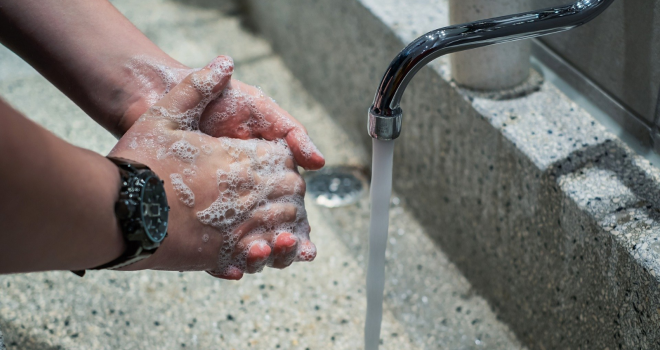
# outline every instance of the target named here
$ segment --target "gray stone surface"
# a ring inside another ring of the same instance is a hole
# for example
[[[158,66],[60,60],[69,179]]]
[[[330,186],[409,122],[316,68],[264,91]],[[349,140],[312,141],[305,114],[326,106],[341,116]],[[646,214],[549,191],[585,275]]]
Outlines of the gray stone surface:
[[[658,275],[658,252],[660,233],[660,171],[633,152],[551,84],[545,84],[536,92],[514,100],[493,100],[474,95],[457,87],[451,79],[446,58],[441,58],[419,72],[403,96],[403,133],[396,144],[394,187],[426,231],[473,284],[478,293],[484,295],[525,344],[535,349],[656,349],[660,347],[660,295]],[[404,45],[427,31],[447,24],[447,1],[343,0],[309,2],[301,0],[250,0],[251,23],[270,40],[292,71],[347,131],[366,146],[371,143],[365,131],[366,111],[385,68]]]
[[[108,271],[90,272],[82,279],[66,271],[0,276],[0,325],[9,349],[268,349],[361,349],[365,308],[364,283],[368,206],[365,196],[357,205],[335,210],[308,206],[313,238],[320,251],[314,263],[295,265],[285,270],[272,270],[234,282],[214,279],[204,273],[146,272],[123,273]],[[388,253],[386,300],[382,337],[384,349],[519,349],[523,348],[450,260],[435,247],[419,224],[400,201],[393,200],[391,216],[393,222]],[[123,1],[113,3],[159,45],[181,61],[192,66],[201,66],[221,52],[236,58],[236,75],[245,81],[257,84],[306,125],[329,164],[363,166],[369,162],[367,150],[349,135],[291,74],[280,58],[274,55],[268,43],[244,30],[231,2],[196,2],[191,5],[161,0]],[[68,141],[103,154],[109,151],[115,140],[47,82],[8,51],[0,48],[0,66],[4,75],[0,79],[0,95],[31,118]]]

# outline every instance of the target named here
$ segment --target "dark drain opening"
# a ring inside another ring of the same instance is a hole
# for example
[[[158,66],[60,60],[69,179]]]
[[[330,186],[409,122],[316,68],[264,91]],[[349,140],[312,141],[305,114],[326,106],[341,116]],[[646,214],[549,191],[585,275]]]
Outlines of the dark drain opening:
[[[307,184],[307,192],[313,199],[315,203],[321,206],[333,208],[348,205],[357,202],[365,192],[368,187],[368,182],[366,177],[360,169],[354,167],[340,166],[331,166],[318,171],[305,173],[304,177]]]

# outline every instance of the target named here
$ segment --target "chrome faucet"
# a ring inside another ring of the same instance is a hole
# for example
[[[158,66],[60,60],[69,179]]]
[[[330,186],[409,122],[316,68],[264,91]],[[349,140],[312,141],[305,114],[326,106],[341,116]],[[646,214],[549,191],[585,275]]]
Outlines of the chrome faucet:
[[[431,61],[443,55],[451,53],[485,46],[552,34],[572,29],[588,22],[600,15],[615,0],[580,0],[569,5],[507,16],[488,19],[465,24],[441,28],[430,32],[420,37],[404,48],[390,64],[382,79],[369,112],[368,121],[368,132],[374,138],[380,140],[394,140],[401,134],[402,112],[400,105],[401,98],[409,82],[419,70]]]

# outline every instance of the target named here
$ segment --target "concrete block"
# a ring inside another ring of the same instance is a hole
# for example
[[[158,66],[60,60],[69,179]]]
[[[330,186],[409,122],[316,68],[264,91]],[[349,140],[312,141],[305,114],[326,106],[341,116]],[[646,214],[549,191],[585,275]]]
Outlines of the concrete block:
[[[65,271],[0,276],[0,323],[8,349],[265,349],[358,349],[362,347],[365,309],[364,255],[369,208],[364,197],[360,203],[338,210],[327,210],[308,204],[308,214],[319,253],[314,262],[295,264],[283,271],[268,269],[258,275],[246,276],[239,282],[215,279],[202,272],[183,273],[158,271],[123,272],[111,271],[90,271],[83,279]],[[393,203],[391,216],[400,224],[392,226],[393,234],[388,254],[395,254],[387,268],[391,277],[388,282],[382,333],[383,349],[494,349],[499,350],[524,349],[505,324],[498,320],[486,300],[472,292],[473,288],[447,256],[437,251],[423,229],[403,206]],[[243,29],[235,10],[224,8],[229,1],[197,1],[193,4],[163,0],[117,1],[113,3],[137,26],[171,54],[192,66],[200,66],[217,54],[228,54],[235,57],[235,74],[248,83],[260,85],[264,91],[306,126],[330,165],[347,164],[361,167],[369,163],[367,153],[360,143],[347,135],[332,117],[307,91],[273,52],[268,43]],[[103,154],[113,147],[115,140],[44,79],[31,72],[28,66],[0,46],[0,63],[7,75],[0,75],[0,95],[34,120],[67,141]]]
[[[657,276],[660,266],[660,171],[632,151],[550,83],[544,84],[537,92],[517,99],[497,101],[472,94],[452,82],[447,59],[440,59],[418,73],[403,98],[403,135],[396,141],[394,187],[429,234],[528,347],[535,349],[655,349],[660,347],[660,284]],[[365,130],[366,111],[384,70],[401,48],[421,34],[449,23],[447,2],[377,0],[250,0],[251,23],[271,41],[290,69],[348,132],[368,147],[370,141]]]

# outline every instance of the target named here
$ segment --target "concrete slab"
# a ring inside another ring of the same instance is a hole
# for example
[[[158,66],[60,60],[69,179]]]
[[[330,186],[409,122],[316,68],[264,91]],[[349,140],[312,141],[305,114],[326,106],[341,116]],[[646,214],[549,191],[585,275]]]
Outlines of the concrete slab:
[[[0,276],[0,324],[8,349],[278,349],[361,349],[365,308],[364,263],[368,203],[364,197],[357,205],[335,210],[328,210],[308,205],[309,216],[319,253],[314,263],[296,265],[282,271],[272,270],[234,282],[214,279],[204,273],[150,272],[123,273],[106,271],[91,272],[82,279],[68,272],[55,272]],[[388,251],[389,256],[386,307],[383,325],[383,349],[521,349],[520,344],[444,254],[436,249],[422,228],[401,203],[392,206],[392,239]],[[162,0],[135,1],[124,0],[112,2],[154,40],[176,58],[192,66],[201,66],[217,54],[228,54],[236,58],[238,77],[261,87],[307,126],[312,137],[327,157],[328,163],[366,167],[369,161],[366,149],[347,134],[337,122],[307,91],[265,41],[243,29],[231,3],[217,2],[220,8],[209,8],[201,2],[194,6]],[[1,65],[7,74],[0,79],[0,95],[30,117],[69,142],[106,154],[116,141],[58,91],[5,50],[0,48]]]
[[[660,292],[658,242],[660,235],[660,170],[635,153],[549,82],[537,91],[520,98],[504,100],[484,98],[457,87],[452,80],[446,56],[423,68],[410,84],[402,100],[403,134],[396,142],[394,187],[430,236],[527,345],[535,349],[655,349],[660,347]],[[259,33],[268,38],[294,74],[348,133],[368,148],[371,142],[365,131],[366,112],[387,65],[406,44],[422,34],[448,24],[448,1],[344,0],[322,1],[288,0],[250,0],[249,19]]]

